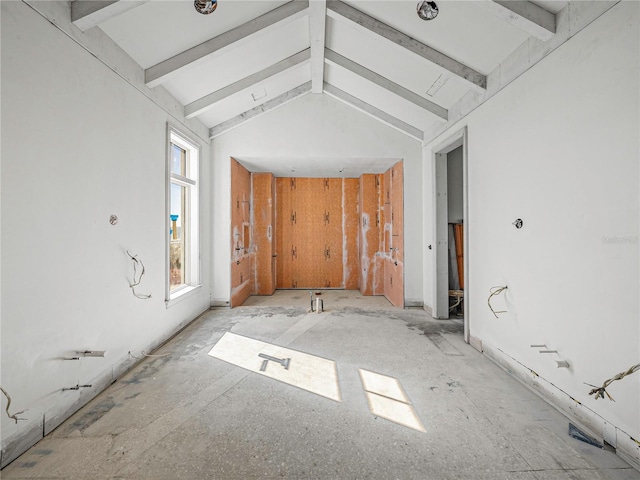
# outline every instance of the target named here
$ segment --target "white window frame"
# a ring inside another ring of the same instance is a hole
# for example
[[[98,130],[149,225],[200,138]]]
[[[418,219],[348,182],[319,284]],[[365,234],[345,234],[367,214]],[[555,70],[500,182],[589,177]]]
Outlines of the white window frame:
[[[165,210],[166,226],[165,230],[166,248],[166,265],[165,300],[167,307],[199,288],[201,284],[200,251],[200,223],[199,206],[201,146],[190,137],[171,124],[167,124],[166,147],[166,206]],[[184,270],[184,285],[171,291],[170,278],[170,238],[171,222],[170,218],[171,206],[171,187],[174,183],[187,188],[187,193],[185,197],[185,217],[183,221],[183,230],[185,251]],[[171,172],[172,144],[175,144],[186,151],[186,177]]]

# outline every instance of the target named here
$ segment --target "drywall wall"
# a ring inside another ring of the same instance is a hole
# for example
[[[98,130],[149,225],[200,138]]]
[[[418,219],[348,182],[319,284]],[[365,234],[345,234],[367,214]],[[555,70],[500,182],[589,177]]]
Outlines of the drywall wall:
[[[586,383],[598,384],[640,361],[639,256],[639,55],[639,3],[622,1],[473,112],[425,147],[425,212],[433,209],[433,155],[454,133],[467,126],[469,211],[464,223],[469,236],[466,307],[471,337],[488,353],[531,384],[630,457],[640,464],[640,445],[629,438],[640,439],[640,374],[636,373],[608,387],[617,402],[589,397]],[[496,318],[486,305],[491,286],[508,286],[507,290],[493,301],[496,310],[507,310]],[[431,304],[432,269],[425,269],[425,303]],[[541,354],[534,344],[544,344],[558,354]],[[425,224],[425,244],[435,241],[430,226]],[[431,251],[425,251],[425,266],[432,266]],[[557,368],[556,360],[567,360],[570,368]],[[519,217],[525,222],[520,230],[511,223]]]
[[[296,158],[392,158],[404,161],[405,277],[405,299],[407,303],[422,303],[422,223],[423,219],[421,187],[422,171],[422,150],[419,142],[326,95],[309,94],[292,101],[212,140],[213,162],[212,192],[213,198],[213,265],[212,300],[215,304],[225,304],[229,299],[229,277],[228,270],[230,261],[229,202],[229,157],[241,159],[245,157],[290,158],[294,167]]]
[[[1,385],[12,396],[11,411],[27,410],[17,424],[4,414],[6,399],[2,398],[2,464],[6,463],[39,438],[136,362],[127,352],[149,351],[210,306],[209,229],[204,227],[201,237],[203,285],[167,308],[164,292],[167,280],[166,155],[166,128],[169,121],[202,145],[201,178],[210,179],[208,139],[181,125],[181,121],[122,77],[23,2],[2,2],[2,186],[2,290]],[[129,287],[133,269],[126,250],[138,256],[147,270],[137,291],[152,296],[147,300],[136,298]],[[209,184],[201,183],[201,219],[209,218]],[[62,359],[84,350],[106,350],[105,358]],[[93,387],[61,391],[79,384]],[[110,215],[118,216],[117,225],[110,225]],[[192,122],[198,132],[207,130]],[[113,50],[113,59],[123,53]]]

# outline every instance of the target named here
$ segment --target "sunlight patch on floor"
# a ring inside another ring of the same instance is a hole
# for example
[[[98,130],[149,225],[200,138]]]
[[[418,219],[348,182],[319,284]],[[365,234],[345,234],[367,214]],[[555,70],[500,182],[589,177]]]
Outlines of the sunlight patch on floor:
[[[223,336],[210,351],[209,355],[213,357],[251,371],[339,402],[341,397],[336,365],[334,361],[297,351],[227,332]]]
[[[371,413],[375,415],[412,429],[422,432],[426,432],[426,429],[418,417],[415,411],[398,380],[395,378],[362,369],[359,369],[360,376]]]

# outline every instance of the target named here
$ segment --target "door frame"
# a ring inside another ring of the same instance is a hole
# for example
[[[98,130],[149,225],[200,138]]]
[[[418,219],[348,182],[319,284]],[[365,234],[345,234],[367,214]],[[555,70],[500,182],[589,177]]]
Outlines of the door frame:
[[[449,263],[448,239],[447,164],[447,155],[456,148],[462,146],[463,158],[463,213],[464,221],[463,248],[464,256],[463,263],[465,288],[464,293],[465,312],[464,317],[464,338],[467,343],[469,342],[469,287],[469,253],[468,176],[468,168],[467,127],[465,126],[437,145],[432,150],[432,176],[433,180],[432,191],[433,212],[432,219],[432,227],[435,250],[435,255],[432,272],[433,302],[432,314],[434,318],[449,319],[448,276]]]

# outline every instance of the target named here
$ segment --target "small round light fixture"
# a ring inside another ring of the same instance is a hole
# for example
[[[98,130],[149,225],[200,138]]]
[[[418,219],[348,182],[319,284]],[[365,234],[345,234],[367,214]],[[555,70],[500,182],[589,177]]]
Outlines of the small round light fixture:
[[[434,1],[429,1],[423,0],[417,3],[417,13],[420,18],[426,21],[434,19],[438,15],[439,11],[438,7]]]
[[[194,6],[197,12],[207,15],[215,11],[217,7],[217,0],[194,0]]]

